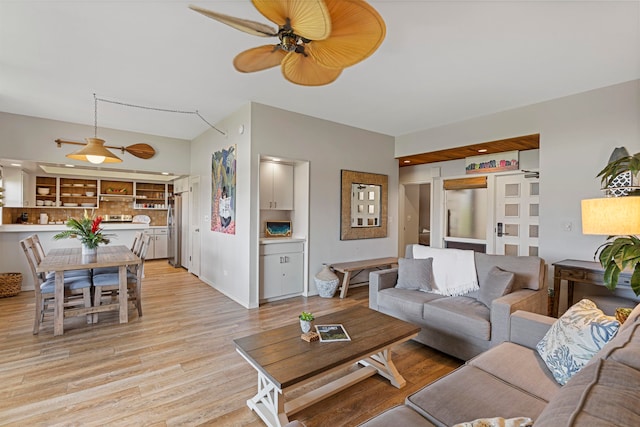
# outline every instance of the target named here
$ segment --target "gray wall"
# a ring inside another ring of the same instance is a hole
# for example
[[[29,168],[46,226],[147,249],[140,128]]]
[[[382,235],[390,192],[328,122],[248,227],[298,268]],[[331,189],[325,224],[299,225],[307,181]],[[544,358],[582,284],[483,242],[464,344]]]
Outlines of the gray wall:
[[[605,240],[605,236],[583,235],[581,231],[580,199],[601,197],[600,184],[596,176],[606,163],[614,147],[625,146],[631,154],[640,151],[640,79],[554,100],[440,127],[397,137],[395,155],[400,156],[528,134],[540,133],[539,165],[540,177],[540,254],[549,264],[566,258],[592,260],[595,249]],[[438,164],[401,168],[400,175],[401,182],[420,182],[430,176],[432,166],[440,167],[442,175],[464,175],[464,161],[453,161]],[[572,231],[566,231],[563,226],[568,223],[572,223]]]

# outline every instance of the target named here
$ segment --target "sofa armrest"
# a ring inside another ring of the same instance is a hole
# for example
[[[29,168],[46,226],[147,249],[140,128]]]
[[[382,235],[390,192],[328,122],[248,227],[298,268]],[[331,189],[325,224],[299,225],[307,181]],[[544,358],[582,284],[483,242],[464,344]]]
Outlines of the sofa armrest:
[[[510,341],[533,349],[544,336],[552,325],[557,319],[540,314],[523,311],[517,311],[511,315]]]
[[[396,285],[398,277],[398,267],[388,269],[373,271],[369,273],[369,306],[371,309],[378,310],[378,292],[383,289],[394,287]]]
[[[492,346],[509,340],[510,334],[510,320],[511,314],[518,310],[522,310],[537,313],[541,313],[546,312],[547,308],[545,303],[547,296],[546,289],[542,290],[537,290],[521,289],[496,299],[492,301],[490,318],[491,322],[491,336]]]

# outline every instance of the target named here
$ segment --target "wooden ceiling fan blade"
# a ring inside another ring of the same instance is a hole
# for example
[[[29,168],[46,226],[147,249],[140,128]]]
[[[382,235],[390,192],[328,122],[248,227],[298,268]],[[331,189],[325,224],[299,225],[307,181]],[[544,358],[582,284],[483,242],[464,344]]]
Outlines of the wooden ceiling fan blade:
[[[281,26],[285,24],[289,18],[290,23],[296,34],[310,40],[323,40],[329,37],[332,31],[332,24],[331,17],[324,0],[252,0],[253,4],[261,14],[271,21]]]
[[[265,45],[244,51],[239,54],[234,58],[233,65],[238,71],[247,73],[259,71],[280,65],[283,59],[288,54],[274,45]]]
[[[363,0],[325,0],[332,19],[332,31],[330,39],[317,41],[307,45],[306,49],[307,53],[315,58],[319,64],[332,68],[345,68],[355,64],[365,59],[375,52],[385,38],[386,28],[384,21],[375,9]]]
[[[127,152],[131,154],[136,157],[143,159],[148,159],[152,158],[155,154],[155,149],[148,144],[144,143],[138,143],[131,145],[122,148]]]
[[[189,8],[203,15],[223,23],[241,31],[254,35],[264,37],[268,37],[277,36],[278,31],[271,26],[254,21],[239,18],[226,15],[198,7],[194,5],[189,5]]]
[[[329,68],[323,66],[314,61],[311,57],[293,53],[290,53],[282,62],[282,72],[285,78],[289,81],[296,84],[306,86],[319,86],[331,83],[338,78],[342,71],[341,69]]]

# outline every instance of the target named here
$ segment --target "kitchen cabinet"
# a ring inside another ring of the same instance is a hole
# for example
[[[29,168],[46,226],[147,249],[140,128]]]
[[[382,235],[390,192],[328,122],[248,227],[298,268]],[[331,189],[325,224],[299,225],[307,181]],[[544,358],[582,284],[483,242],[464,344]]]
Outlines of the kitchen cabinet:
[[[59,178],[59,197],[57,205],[67,208],[69,207],[94,208],[98,206],[98,180],[70,178]],[[38,182],[52,178],[46,177],[37,177]]]
[[[135,194],[134,209],[166,209],[168,202],[168,196],[169,192],[168,185],[164,183],[155,183],[135,182]]]
[[[301,294],[304,286],[303,269],[304,242],[286,242],[280,243],[260,244],[260,300],[277,298]]]
[[[151,236],[148,251],[147,249],[146,259],[156,259],[167,258],[168,254],[168,246],[167,248],[168,240],[168,228],[150,228],[144,230],[144,233]]]
[[[294,182],[293,178],[294,174],[292,165],[270,162],[260,162],[260,209],[283,210],[293,210],[293,198]]]
[[[10,167],[5,167],[2,171],[2,186],[4,189],[4,197],[3,202],[5,207],[35,207],[35,188],[33,184],[33,177],[21,169]]]

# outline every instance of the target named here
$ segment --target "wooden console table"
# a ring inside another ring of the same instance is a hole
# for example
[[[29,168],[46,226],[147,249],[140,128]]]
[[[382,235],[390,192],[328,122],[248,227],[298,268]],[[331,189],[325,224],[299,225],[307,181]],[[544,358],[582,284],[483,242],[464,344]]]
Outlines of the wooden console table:
[[[559,303],[561,284],[562,280],[567,280],[567,307],[573,304],[574,283],[590,284],[591,285],[604,286],[603,279],[604,273],[604,269],[599,262],[575,260],[567,259],[554,263],[554,289],[552,315],[557,318],[558,316]],[[630,288],[631,272],[621,272],[618,281],[618,286]]]
[[[340,263],[329,264],[331,268],[336,271],[343,274],[342,286],[340,296],[340,298],[344,298],[347,294],[347,293],[352,272],[357,271],[356,275],[362,271],[368,269],[379,269],[383,267],[396,266],[398,261],[398,257],[387,257],[385,258],[370,259]]]

